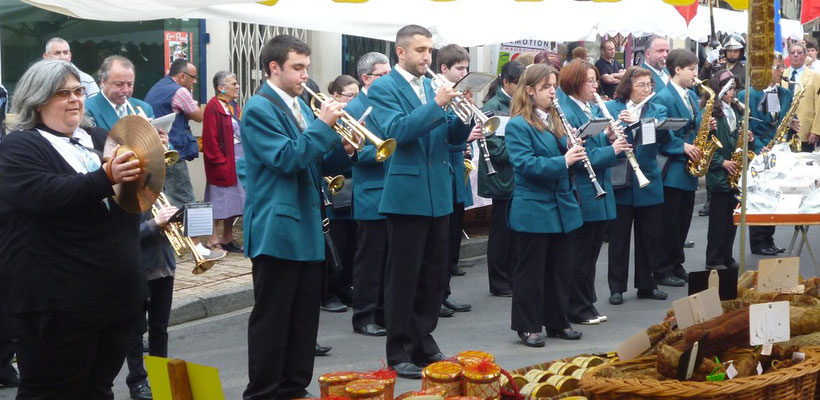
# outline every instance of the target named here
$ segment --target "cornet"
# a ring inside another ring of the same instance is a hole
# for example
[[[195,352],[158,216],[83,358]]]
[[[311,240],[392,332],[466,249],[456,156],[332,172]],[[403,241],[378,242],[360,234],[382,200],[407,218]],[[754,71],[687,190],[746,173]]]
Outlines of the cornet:
[[[165,151],[164,155],[165,159],[166,167],[170,167],[178,162],[180,157],[179,152],[175,150],[171,150],[163,144]],[[150,120],[147,115],[141,107],[137,106],[136,110],[130,103],[126,98],[125,103],[130,110],[131,114],[137,115]],[[167,131],[166,134],[171,135]]]
[[[193,274],[201,274],[211,268],[219,258],[223,258],[224,256],[217,258],[206,259],[197,251],[196,246],[190,237],[184,236],[182,224],[178,222],[169,222],[164,229],[165,235],[177,256],[182,257],[187,251],[191,252],[195,262],[195,266],[193,270]],[[171,205],[164,193],[161,193],[152,207],[152,214],[155,218],[160,212],[163,207]]]
[[[324,181],[327,183],[329,192],[333,195],[336,195],[343,187],[345,183],[345,177],[342,175],[337,175],[333,177],[323,177]]]
[[[365,138],[373,144],[376,148],[376,161],[381,162],[390,157],[395,149],[396,145],[395,139],[391,138],[384,140],[375,135],[367,129],[348,113],[343,111],[343,115],[339,118],[333,128],[340,136],[354,147],[357,151],[362,149],[365,144],[363,138]],[[315,116],[319,116],[321,111],[320,104],[330,99],[325,94],[313,92],[304,82],[301,86],[314,98],[310,102],[310,106]]]

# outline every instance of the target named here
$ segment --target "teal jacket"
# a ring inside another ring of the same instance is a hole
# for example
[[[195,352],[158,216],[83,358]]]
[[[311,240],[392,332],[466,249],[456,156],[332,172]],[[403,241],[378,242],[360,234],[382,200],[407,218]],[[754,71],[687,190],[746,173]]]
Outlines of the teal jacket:
[[[472,189],[469,177],[465,180],[466,173],[464,151],[466,151],[468,144],[464,143],[459,145],[449,145],[450,161],[453,169],[454,183],[454,203],[462,204],[465,208],[473,205]]]
[[[384,162],[379,162],[375,160],[376,148],[368,140],[362,150],[358,152],[358,162],[352,166],[353,178],[353,217],[357,220],[380,220],[386,218],[378,212],[378,207],[381,199],[384,186]],[[344,110],[358,120],[371,105],[366,93],[360,92],[358,96],[348,103]],[[385,139],[384,134],[380,131],[371,114],[365,120],[366,128],[372,133],[380,138]]]
[[[722,166],[723,162],[731,159],[737,145],[737,137],[742,120],[742,116],[733,110],[735,114],[736,120],[735,126],[729,126],[728,118],[724,117],[716,117],[717,123],[717,130],[709,133],[714,136],[723,144],[723,149],[717,149],[711,162],[706,177],[706,187],[709,192],[733,192],[728,182],[728,172]]]
[[[574,181],[580,196],[582,214],[584,221],[603,221],[616,219],[616,209],[609,169],[617,164],[617,158],[604,132],[600,132],[587,138],[584,145],[590,162],[593,167],[599,184],[608,195],[600,199],[595,198],[596,193],[587,171],[581,162],[576,163],[571,167],[574,175]],[[567,96],[558,101],[569,124],[574,128],[578,128],[589,121],[589,117],[573,99]],[[594,117],[603,117],[598,105],[591,104],[590,108]],[[566,136],[561,143],[566,147]]]
[[[780,86],[776,86],[780,105],[780,110],[776,117],[778,118],[773,118],[772,114],[763,109],[763,92],[752,88],[749,94],[750,116],[763,121],[754,120],[750,118],[749,126],[755,138],[753,147],[754,152],[759,153],[771,140],[774,136],[777,128],[791,105],[793,98],[793,92],[787,88]],[[739,93],[737,97],[741,102],[745,101],[745,90]]]
[[[453,210],[453,169],[450,163],[449,144],[465,143],[472,126],[463,123],[457,118],[449,118],[447,113],[434,101],[435,94],[430,85],[430,80],[426,78],[422,81],[426,92],[427,103],[423,105],[408,83],[395,68],[387,75],[375,81],[368,91],[370,101],[373,107],[372,118],[379,130],[397,141],[397,147],[391,158],[387,160],[384,189],[379,206],[379,213],[439,217],[451,214]]]
[[[507,125],[505,139],[515,175],[516,183],[508,211],[508,225],[513,231],[533,233],[568,233],[580,227],[584,221],[570,181],[565,158],[560,149],[558,142],[551,132],[538,130],[527,123],[521,115],[511,119]]]
[[[509,159],[503,134],[499,132],[485,140],[487,149],[496,174],[487,177],[487,166],[483,159],[483,150],[479,144],[480,155],[478,163],[478,183],[477,187],[478,195],[485,198],[509,199],[512,194],[514,186],[514,179],[512,166]],[[482,111],[492,111],[508,115],[511,99],[499,89],[493,97],[483,104]]]
[[[101,92],[99,96],[93,96],[85,101],[85,113],[94,120],[96,126],[108,130],[120,119],[106,98]],[[134,98],[129,98],[128,101],[136,111],[139,106],[145,112],[147,117],[154,118],[153,108],[148,103]]]
[[[245,105],[241,126],[242,145],[244,150],[244,160],[238,168],[243,171],[246,194],[243,228],[244,232],[245,255],[250,258],[265,255],[289,260],[317,262],[325,259],[325,244],[322,232],[320,188],[323,176],[334,175],[350,167],[351,161],[340,144],[340,137],[334,130],[322,121],[316,119],[308,106],[299,99],[303,117],[308,126],[304,132],[300,132],[292,117],[260,95],[254,95]],[[284,106],[284,102],[268,84],[264,83],[260,90]]]
[[[694,117],[683,101],[670,80],[669,84],[662,90],[657,90],[657,95],[650,101],[665,106],[667,110],[669,118],[683,118],[689,120],[688,124],[679,130],[671,131],[671,134],[687,143],[692,144],[700,125],[702,112],[699,108],[698,98],[693,90],[687,89],[688,97],[696,112]],[[683,151],[683,147],[675,146],[671,148],[661,148],[660,153],[669,157],[666,168],[667,172],[663,178],[664,186],[690,191],[697,191],[698,179],[689,174],[686,170],[687,158]]]
[[[634,171],[627,161],[623,167],[631,174],[631,186],[614,190],[615,201],[617,205],[637,207],[642,207],[660,204],[664,201],[661,173],[656,159],[660,148],[670,148],[675,145],[683,149],[683,141],[673,137],[667,130],[656,130],[656,143],[648,145],[635,145],[635,136],[641,137],[642,129],[639,125],[636,129],[626,132],[627,141],[633,146],[633,151],[641,171],[651,183],[642,189],[638,184]],[[640,119],[655,119],[658,124],[667,118],[667,111],[664,106],[650,102],[644,105],[641,111]],[[611,115],[616,116],[626,109],[626,103],[619,100],[612,100],[605,103]],[[617,156],[625,160],[626,154],[622,153]],[[627,126],[623,122],[622,127]]]
[[[666,85],[661,77],[651,68],[644,62],[640,67],[649,70],[652,74],[652,78],[654,86],[654,92],[660,92]],[[664,66],[664,71],[669,75],[668,69]]]

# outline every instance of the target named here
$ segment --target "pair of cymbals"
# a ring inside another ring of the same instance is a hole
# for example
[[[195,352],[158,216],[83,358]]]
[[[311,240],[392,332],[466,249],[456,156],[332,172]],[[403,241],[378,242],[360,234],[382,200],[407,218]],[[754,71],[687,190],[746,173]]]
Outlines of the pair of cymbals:
[[[160,139],[157,131],[147,119],[136,115],[129,115],[119,119],[109,132],[104,148],[103,154],[106,159],[113,158],[125,151],[133,151],[141,169],[138,179],[132,182],[124,182],[114,186],[114,200],[125,211],[131,213],[141,213],[149,210],[156,201],[162,190],[165,178],[165,149]],[[120,151],[116,150],[119,145]]]

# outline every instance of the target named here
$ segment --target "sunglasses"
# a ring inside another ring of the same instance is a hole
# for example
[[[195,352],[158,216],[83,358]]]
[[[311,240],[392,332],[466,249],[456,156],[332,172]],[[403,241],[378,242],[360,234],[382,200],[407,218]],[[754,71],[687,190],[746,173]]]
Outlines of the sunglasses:
[[[197,79],[197,76],[195,75],[190,74],[186,72],[181,72],[184,74],[194,79]]]
[[[62,100],[68,99],[72,94],[78,98],[83,98],[86,92],[86,88],[84,86],[80,86],[73,89],[61,89],[56,91],[54,95],[55,98]]]

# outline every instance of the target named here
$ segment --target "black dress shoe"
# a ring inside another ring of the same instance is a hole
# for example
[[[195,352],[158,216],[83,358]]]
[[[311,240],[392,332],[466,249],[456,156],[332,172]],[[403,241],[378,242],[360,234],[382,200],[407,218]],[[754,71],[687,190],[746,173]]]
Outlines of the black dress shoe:
[[[684,280],[676,276],[669,276],[662,278],[657,282],[659,285],[675,287],[680,287],[685,285],[686,283]]]
[[[19,387],[20,383],[19,374],[15,371],[14,370],[14,374],[7,377],[0,378],[0,387]]]
[[[543,347],[545,344],[544,340],[541,336],[536,333],[518,332],[519,337],[526,346],[531,347]]]
[[[686,283],[689,281],[688,274],[682,266],[678,268],[675,268],[673,271],[674,276],[675,276],[681,279]]]
[[[453,310],[443,305],[442,305],[440,309],[439,317],[451,317],[456,313]]]
[[[566,340],[577,340],[582,337],[582,333],[575,331],[570,328],[558,330],[547,330],[547,336],[553,338],[558,338]]]
[[[695,247],[695,243],[694,241],[690,241],[686,240],[683,246],[685,248],[693,248]]]
[[[772,245],[771,248],[772,249],[776,251],[778,253],[783,253],[787,250],[784,248],[782,248],[775,245]]]
[[[729,258],[725,263],[724,265],[728,268],[731,269],[739,269],[740,267],[739,263],[734,259],[733,258]]]
[[[322,346],[316,342],[314,356],[322,356],[327,354],[333,348],[330,346]]]
[[[377,325],[373,323],[370,323],[363,326],[354,329],[355,332],[366,336],[386,336],[386,329]]]
[[[709,214],[709,208],[707,207],[705,207],[698,211],[698,215],[702,217],[704,216],[708,216]]]
[[[456,312],[466,312],[471,310],[471,304],[464,304],[458,303],[448,297],[448,298],[444,300],[443,305],[448,308]]]
[[[153,398],[151,390],[147,383],[141,383],[137,385],[136,384],[133,388],[129,388],[130,395],[131,399],[136,400],[152,400]]]
[[[423,360],[425,365],[425,366],[433,363],[445,360],[446,358],[443,353],[439,352],[436,353],[428,356]]]
[[[623,304],[624,300],[623,299],[622,293],[618,292],[613,292],[609,298],[609,303],[613,305],[619,305]]]
[[[643,299],[665,300],[669,296],[665,293],[657,289],[653,289],[651,290],[638,290],[637,297]]]
[[[420,379],[421,377],[422,369],[412,363],[408,362],[402,362],[391,367],[396,373],[399,377],[407,379]]]
[[[348,307],[340,302],[337,297],[334,297],[324,302],[320,305],[320,309],[324,311],[338,313],[346,312]]]
[[[505,291],[491,292],[491,295],[498,297],[512,297],[512,292],[510,289],[509,291]]]
[[[458,266],[452,268],[450,272],[452,276],[462,276],[466,275],[466,272]]]
[[[777,254],[777,251],[770,247],[766,248],[760,249],[756,251],[753,250],[752,253],[755,254],[759,255],[772,256]]]

